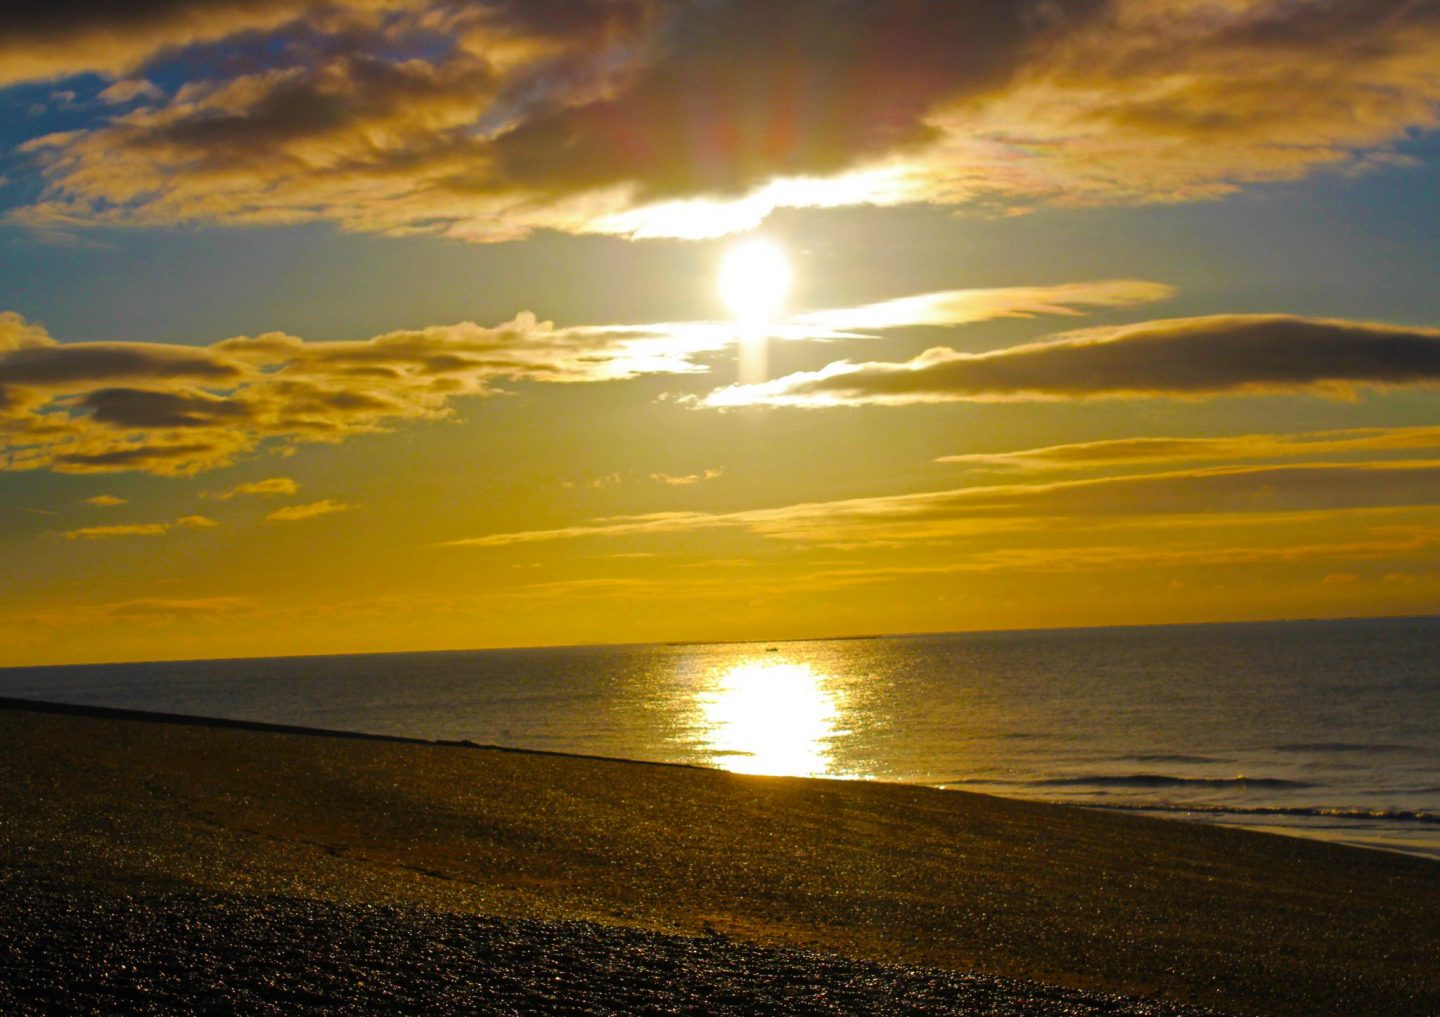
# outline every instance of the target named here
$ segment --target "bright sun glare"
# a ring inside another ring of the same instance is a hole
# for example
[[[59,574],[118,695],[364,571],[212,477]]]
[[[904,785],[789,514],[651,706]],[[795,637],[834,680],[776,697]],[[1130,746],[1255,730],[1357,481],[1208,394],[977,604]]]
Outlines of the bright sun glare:
[[[726,253],[721,264],[717,287],[720,298],[736,318],[747,323],[762,323],[769,320],[781,307],[789,291],[792,275],[789,259],[782,247],[773,241],[762,238],[752,238],[732,246]]]
[[[696,694],[696,702],[707,738],[716,754],[716,764],[736,772],[777,775],[815,776],[832,775],[831,740],[838,732],[840,702],[827,677],[808,665],[780,661],[744,661],[715,674],[708,686]]]

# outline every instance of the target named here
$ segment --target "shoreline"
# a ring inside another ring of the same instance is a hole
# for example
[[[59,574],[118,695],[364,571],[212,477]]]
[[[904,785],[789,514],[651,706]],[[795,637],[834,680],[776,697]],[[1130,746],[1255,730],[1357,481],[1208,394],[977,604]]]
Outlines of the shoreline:
[[[578,921],[666,936],[714,938],[759,949],[816,951],[863,963],[955,972],[1244,1013],[1433,1013],[1440,1009],[1439,868],[1425,859],[1234,829],[879,782],[745,776],[711,769],[188,718],[0,700],[0,875],[14,887],[42,884],[124,897],[152,891],[219,894],[246,901],[277,896],[345,908],[388,907],[504,920]]]
[[[531,748],[477,742],[467,739],[440,739],[198,715],[0,696],[0,709],[71,716],[184,725],[222,729],[416,745],[439,746],[660,767],[670,767],[728,773],[724,768],[702,764]],[[1307,831],[1303,824],[1266,823],[1266,817],[1309,816],[1330,821],[1352,817],[1327,810],[1303,810],[1280,807],[1237,811],[1180,805],[1164,808],[1116,803],[1101,803],[1009,795],[958,788],[949,784],[864,779],[857,782],[901,787],[922,787],[1046,805],[1140,816],[1166,822],[1220,827],[1422,859],[1440,864],[1440,848],[1404,846]],[[822,776],[796,779],[856,782],[856,778]],[[1242,816],[1252,821],[1227,821],[1213,817],[1231,815]]]

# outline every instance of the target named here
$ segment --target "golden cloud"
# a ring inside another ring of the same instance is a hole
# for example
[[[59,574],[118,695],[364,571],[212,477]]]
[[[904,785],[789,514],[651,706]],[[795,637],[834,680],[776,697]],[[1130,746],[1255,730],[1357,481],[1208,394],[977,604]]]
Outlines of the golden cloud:
[[[737,335],[731,323],[685,322],[557,328],[527,312],[491,329],[470,322],[388,333],[368,339],[315,342],[280,333],[228,339],[206,347],[118,342],[60,343],[40,327],[9,311],[0,315],[0,470],[46,469],[74,473],[140,471],[163,475],[188,475],[229,464],[263,445],[285,449],[306,442],[338,442],[352,435],[386,430],[400,422],[446,418],[456,397],[491,395],[507,382],[570,383],[623,380],[645,375],[705,372],[699,357],[734,345]],[[1077,314],[1082,307],[1108,307],[1167,296],[1169,287],[1137,281],[1102,282],[922,295],[898,302],[885,313],[891,325],[903,324],[902,305],[931,320],[943,315],[953,322],[1042,313]],[[855,337],[825,324],[790,321],[768,325],[770,338],[788,341]],[[284,478],[271,478],[264,490],[247,485],[217,494],[290,494]],[[878,319],[873,309],[819,311],[820,316]]]
[[[651,373],[685,373],[701,370],[690,358],[733,341],[732,328],[676,325],[558,328],[524,314],[494,329],[468,323],[386,334],[368,340],[311,342],[278,333],[231,339],[203,347],[132,343],[61,343],[14,315],[0,322],[11,347],[0,347],[0,469],[48,469],[76,473],[136,470],[165,475],[186,475],[221,466],[265,443],[336,442],[355,434],[380,431],[400,421],[445,418],[455,397],[493,393],[497,383],[523,381],[561,383],[625,379]]]
[[[1252,434],[1229,437],[1181,438],[1169,437],[1141,437],[1068,444],[998,453],[971,453],[941,457],[935,461],[973,467],[1036,470],[1086,469],[1122,465],[1165,464],[1269,458],[1283,458],[1391,451],[1411,451],[1440,448],[1440,427],[1417,426],[1390,428],[1369,428],[1289,434]]]
[[[63,532],[63,536],[69,539],[93,540],[134,536],[159,536],[164,534],[170,529],[170,524],[133,524],[129,525],[100,526],[82,528]]]
[[[1107,280],[1042,287],[1015,287],[943,291],[884,301],[852,308],[833,309],[794,315],[795,322],[839,330],[879,330],[923,326],[953,326],[1007,318],[1030,318],[1042,315],[1077,316],[1083,313],[1079,308],[1115,308],[1168,300],[1176,294],[1173,286],[1141,280]]]
[[[1102,525],[1105,521],[1212,514],[1262,514],[1386,507],[1434,506],[1440,503],[1440,460],[1223,467],[1045,483],[997,485],[792,505],[725,513],[671,512],[605,518],[581,525],[544,530],[505,532],[447,542],[451,547],[495,547],[573,539],[625,537],[735,529],[764,537],[815,544],[852,545],[941,540],[1002,530],[1050,528],[1063,519]]]
[[[719,478],[723,473],[723,469],[717,468],[708,468],[699,473],[680,475],[675,475],[663,473],[654,473],[650,474],[651,479],[668,486],[689,486],[699,483]]]
[[[270,513],[265,517],[265,522],[295,522],[346,511],[352,506],[329,499],[300,505],[285,506]]]
[[[537,229],[700,237],[749,228],[776,208],[919,202],[1021,209],[1034,205],[1206,200],[1255,182],[1296,179],[1321,167],[1361,167],[1398,160],[1395,143],[1440,123],[1440,0],[890,0],[835,5],[827,0],[731,0],[702,4],[663,0],[453,4],[430,0],[348,0],[324,5],[263,0],[151,0],[135,5],[58,4],[56,15],[22,15],[0,35],[0,83],[75,73],[133,74],[178,46],[212,46],[211,67],[244,69],[188,82],[167,99],[121,81],[110,96],[151,102],[92,127],[31,139],[24,147],[46,174],[47,191],[16,218],[47,226],[333,221],[347,229],[505,241]]]
[[[710,393],[701,404],[713,407],[756,405],[815,407],[870,404],[897,405],[961,401],[1040,400],[1141,396],[1201,397],[1232,394],[1307,392],[1346,397],[1358,389],[1440,385],[1440,330],[1278,315],[1224,315],[1159,321],[1073,332],[1043,341],[981,354],[966,354],[941,346],[902,363],[833,363],[818,371],[797,373],[763,383],[730,386]]]
[[[181,517],[170,523],[134,524],[88,527],[65,531],[61,535],[69,540],[93,540],[119,538],[138,536],[162,536],[174,528],[191,529],[207,529],[217,527],[218,523],[204,516],[191,515]]]
[[[290,477],[273,477],[258,481],[242,483],[225,491],[209,493],[205,496],[224,502],[238,496],[294,495],[298,490],[298,484]]]

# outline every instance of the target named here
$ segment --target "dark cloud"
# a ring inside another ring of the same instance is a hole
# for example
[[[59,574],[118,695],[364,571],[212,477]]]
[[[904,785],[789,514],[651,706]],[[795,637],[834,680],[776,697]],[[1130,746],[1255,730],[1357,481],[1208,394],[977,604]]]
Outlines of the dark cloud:
[[[166,474],[193,472],[192,464],[203,463],[210,467],[228,464],[233,448],[222,444],[193,442],[182,444],[131,444],[102,452],[57,452],[46,461],[55,465],[63,472],[102,472],[136,470]]]
[[[376,158],[403,146],[400,163],[417,156],[408,146],[441,144],[451,127],[458,137],[470,126],[493,86],[493,76],[482,59],[452,59],[437,67],[422,61],[393,62],[357,54],[316,68],[295,68],[244,82],[243,96],[220,91],[168,117],[142,113],[134,119],[126,144],[150,152],[182,152],[195,171],[275,160],[288,154],[303,157],[297,146],[338,138],[346,154],[365,131],[378,131],[387,126],[400,134],[389,142],[372,137],[367,140]],[[332,148],[311,154],[311,168],[320,169],[336,154]]]
[[[207,12],[237,10],[260,10],[287,7],[297,10],[309,5],[277,0],[127,0],[123,4],[109,0],[14,0],[6,6],[4,22],[0,24],[0,40],[23,38],[34,41],[62,38],[77,32],[90,30],[120,32],[138,26],[162,23],[182,15],[204,17]]]
[[[884,4],[823,0],[739,0],[680,7],[658,47],[662,52],[615,96],[533,117],[497,139],[495,153],[499,174],[517,187],[571,191],[624,183],[638,184],[642,198],[739,192],[779,175],[827,175],[879,154],[904,150],[937,137],[925,117],[937,104],[999,88],[1014,75],[1028,52],[1049,36],[1086,21],[1106,5],[1088,0],[1061,6],[1038,0],[892,0]]]
[[[1348,395],[1358,388],[1440,385],[1440,330],[1297,317],[1236,315],[1169,320],[1074,333],[1048,341],[975,355],[937,347],[906,363],[832,364],[821,371],[795,374],[761,384],[719,389],[704,400],[711,407],[759,404],[810,406],[913,403],[974,400],[1155,396],[1201,397],[1225,394],[1301,392]]]
[[[236,366],[204,349],[141,343],[89,343],[85,344],[37,346],[6,352],[0,347],[0,383],[27,386],[45,386],[103,382],[136,378],[188,379],[220,383],[235,380],[240,373]]]
[[[21,20],[69,41],[62,54],[21,40],[0,61],[14,80],[67,69],[133,73],[165,46],[209,40],[189,64],[194,80],[170,97],[91,129],[32,139],[24,146],[49,181],[42,199],[14,215],[36,225],[337,222],[347,229],[505,241],[537,229],[697,237],[750,227],[775,208],[923,202],[1022,209],[1040,205],[1213,199],[1252,182],[1295,179],[1324,166],[1359,167],[1392,159],[1397,141],[1440,124],[1440,0],[1073,0],[703,0],[563,0],[457,3],[416,0],[342,0],[324,5],[216,2],[156,3],[131,16],[84,8]],[[105,17],[142,27],[111,30]]]
[[[311,441],[337,442],[353,435],[380,431],[404,421],[445,417],[455,397],[490,394],[503,382],[588,382],[700,370],[693,358],[734,340],[731,329],[709,325],[614,326],[561,329],[526,314],[492,329],[470,323],[391,333],[364,340],[311,342],[279,333],[229,339],[204,348],[140,343],[59,343],[17,315],[0,316],[0,368],[0,469],[53,469],[64,472],[138,470],[167,475],[186,475],[221,466],[267,443],[280,448]]]
[[[19,81],[54,78],[87,72],[116,75],[140,67],[165,51],[192,44],[217,41],[242,31],[273,28],[322,9],[323,3],[304,0],[107,0],[20,0],[7,5],[0,23],[0,86]]]
[[[75,403],[79,408],[91,411],[95,422],[118,428],[139,430],[205,428],[251,421],[254,409],[246,402],[214,396],[199,392],[171,392],[129,388],[105,388],[87,392]]]

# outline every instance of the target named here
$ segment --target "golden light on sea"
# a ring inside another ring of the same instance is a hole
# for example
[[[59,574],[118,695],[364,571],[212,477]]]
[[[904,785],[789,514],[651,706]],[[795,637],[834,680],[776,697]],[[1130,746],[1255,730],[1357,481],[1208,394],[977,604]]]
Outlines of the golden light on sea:
[[[695,701],[714,764],[735,772],[771,775],[812,776],[833,775],[831,741],[839,732],[840,701],[837,693],[827,686],[826,677],[808,665],[778,661],[748,661],[718,671],[711,683],[696,693]]]

